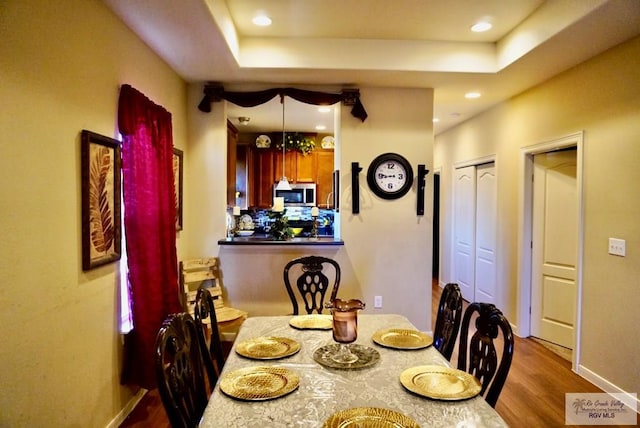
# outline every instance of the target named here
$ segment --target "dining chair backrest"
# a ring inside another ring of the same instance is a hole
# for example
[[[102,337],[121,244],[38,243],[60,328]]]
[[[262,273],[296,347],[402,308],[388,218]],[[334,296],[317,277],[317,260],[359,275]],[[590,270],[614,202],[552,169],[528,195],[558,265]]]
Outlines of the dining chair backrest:
[[[169,315],[158,332],[155,345],[155,364],[159,393],[170,423],[173,428],[189,428],[197,426],[207,405],[208,397],[204,377],[203,365],[198,336],[198,327],[193,318],[187,312]]]
[[[492,304],[475,302],[469,305],[465,311],[461,325],[458,355],[458,369],[463,370],[475,376],[480,382],[482,386],[480,393],[491,406],[494,408],[506,380],[511,365],[514,349],[514,337],[509,323],[500,310]],[[498,340],[503,341],[503,347],[499,363],[494,340],[498,338],[500,330],[502,334]],[[470,328],[470,321],[475,314],[475,328]]]
[[[336,298],[340,282],[340,266],[335,260],[320,256],[304,256],[290,261],[285,266],[283,274],[285,285],[293,307],[293,315],[298,315],[300,311],[299,306],[299,299],[304,305],[304,309],[307,314],[318,313],[322,313],[326,293],[330,288],[329,302]]]
[[[462,317],[462,295],[458,284],[454,283],[447,283],[443,289],[439,304],[434,331],[434,347],[440,351],[448,360],[450,360],[454,349],[459,330]]]
[[[195,320],[195,306],[198,290],[205,287],[211,295],[214,304],[221,340],[232,342],[237,334],[239,328],[248,315],[246,311],[229,306],[223,297],[223,288],[220,261],[218,257],[204,257],[179,261],[179,267],[180,281],[182,292],[184,311],[190,313]]]
[[[194,317],[195,321],[198,326],[200,348],[209,380],[209,384],[212,390],[216,383],[225,362],[218,326],[213,297],[207,288],[200,287],[197,293],[194,306]]]

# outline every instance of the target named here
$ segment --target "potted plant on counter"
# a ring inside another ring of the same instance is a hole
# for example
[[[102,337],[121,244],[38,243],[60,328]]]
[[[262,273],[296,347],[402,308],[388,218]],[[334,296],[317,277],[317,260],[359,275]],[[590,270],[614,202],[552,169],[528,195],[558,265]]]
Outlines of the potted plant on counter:
[[[285,216],[286,211],[270,211],[268,214],[269,218],[276,219],[271,225],[269,230],[269,234],[274,240],[279,241],[284,241],[290,239],[292,236],[291,228],[290,230],[288,223],[288,218]]]

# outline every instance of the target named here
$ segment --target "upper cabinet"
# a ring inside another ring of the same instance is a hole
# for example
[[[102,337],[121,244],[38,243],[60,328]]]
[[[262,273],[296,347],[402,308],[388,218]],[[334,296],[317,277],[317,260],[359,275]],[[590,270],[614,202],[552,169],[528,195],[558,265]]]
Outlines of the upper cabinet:
[[[296,151],[286,151],[284,165],[285,170],[283,175],[282,167],[283,169],[282,151],[275,151],[275,173],[274,182],[279,180],[284,174],[291,183],[315,183],[317,167],[317,156],[315,151],[305,155]]]
[[[330,209],[334,208],[332,195],[333,191],[334,151],[333,149],[319,149],[313,152],[316,154],[317,161],[316,162],[317,166],[315,178],[315,181],[317,185],[317,207],[324,208]]]

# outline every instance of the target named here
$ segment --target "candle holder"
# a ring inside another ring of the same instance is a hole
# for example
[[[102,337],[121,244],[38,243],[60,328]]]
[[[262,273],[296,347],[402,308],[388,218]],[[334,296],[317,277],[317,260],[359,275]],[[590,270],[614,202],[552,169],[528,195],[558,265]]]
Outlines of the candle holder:
[[[233,218],[234,218],[233,231],[232,236],[235,236],[237,233],[239,229],[239,223],[240,215],[234,215]]]
[[[330,302],[325,304],[325,307],[330,310],[333,320],[333,338],[339,345],[338,351],[331,358],[336,362],[342,364],[349,364],[358,361],[359,357],[350,351],[349,344],[354,342],[357,338],[357,317],[358,311],[365,309],[365,303],[357,299],[345,300],[336,298]]]
[[[312,216],[312,228],[310,238],[316,240],[318,239],[318,231],[317,216]]]

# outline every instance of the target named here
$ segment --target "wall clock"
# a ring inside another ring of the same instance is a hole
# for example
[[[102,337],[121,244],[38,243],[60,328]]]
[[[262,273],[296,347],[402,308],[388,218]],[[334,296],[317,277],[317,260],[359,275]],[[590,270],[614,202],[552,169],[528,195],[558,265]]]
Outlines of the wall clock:
[[[369,166],[367,174],[367,181],[370,188],[376,195],[384,199],[397,199],[405,195],[411,188],[413,181],[413,171],[411,166],[407,159],[400,155],[395,153],[386,153],[378,156],[373,160]]]

